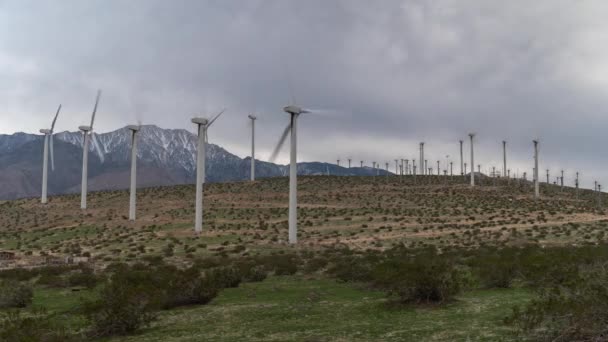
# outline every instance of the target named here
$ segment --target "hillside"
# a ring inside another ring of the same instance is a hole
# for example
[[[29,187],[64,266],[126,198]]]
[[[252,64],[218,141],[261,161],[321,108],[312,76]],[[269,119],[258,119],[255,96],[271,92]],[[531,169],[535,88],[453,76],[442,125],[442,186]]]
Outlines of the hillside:
[[[593,323],[583,315],[588,311],[594,314],[605,303],[577,286],[572,270],[593,268],[590,272],[601,290],[608,278],[601,262],[608,262],[604,241],[608,219],[595,192],[542,184],[542,199],[533,200],[531,183],[479,177],[479,185],[471,189],[465,177],[413,176],[344,177],[299,176],[299,245],[287,245],[287,178],[270,178],[254,182],[214,183],[206,186],[204,231],[199,237],[193,233],[194,186],[188,185],[146,188],[138,191],[139,219],[135,222],[127,221],[127,191],[92,192],[87,210],[81,212],[77,195],[53,196],[47,206],[32,198],[0,202],[0,251],[15,252],[15,260],[0,260],[0,278],[4,283],[33,288],[32,304],[21,310],[21,318],[10,318],[10,311],[0,309],[0,335],[29,337],[55,336],[55,340],[79,341],[97,331],[102,341],[422,341],[522,341],[521,324],[528,318],[517,315],[515,307],[541,304],[539,293],[552,293],[568,285],[589,310],[578,313],[577,319]],[[137,333],[99,332],[100,316],[115,328],[123,326],[124,314],[144,305],[149,298],[167,301],[166,306],[149,306],[150,321],[133,326]],[[209,297],[190,297],[198,279],[209,279],[202,293],[217,288]],[[82,314],[92,300],[97,302],[96,317]],[[422,291],[428,289],[447,292],[432,300]],[[555,335],[570,330],[569,325],[556,324]],[[103,307],[117,311],[116,315],[104,315]],[[548,333],[542,324],[536,331],[543,337]],[[570,314],[574,305],[567,303],[561,308]],[[31,329],[20,328],[31,317]],[[120,292],[123,286],[133,286],[129,292]]]
[[[480,179],[481,185],[471,190],[463,177],[413,176],[345,177],[310,176],[299,178],[299,245],[315,248],[343,245],[356,249],[382,249],[401,244],[410,247],[433,245],[443,249],[452,246],[475,247],[485,245],[521,245],[530,243],[548,245],[595,243],[604,239],[608,216],[597,208],[597,195],[590,190],[579,190],[578,199],[574,189],[542,184],[542,200],[533,200],[531,183],[486,178]],[[88,210],[80,211],[78,195],[53,196],[48,205],[41,205],[36,198],[0,202],[0,249],[43,254],[88,253],[100,261],[129,260],[146,255],[161,255],[168,244],[188,246],[190,248],[175,248],[174,259],[190,256],[233,253],[254,253],[286,248],[288,178],[273,178],[252,182],[222,183],[209,184],[205,190],[204,227],[202,235],[198,237],[193,234],[194,185],[145,188],[138,192],[138,221],[128,222],[128,193],[124,191],[107,191],[90,193]]]

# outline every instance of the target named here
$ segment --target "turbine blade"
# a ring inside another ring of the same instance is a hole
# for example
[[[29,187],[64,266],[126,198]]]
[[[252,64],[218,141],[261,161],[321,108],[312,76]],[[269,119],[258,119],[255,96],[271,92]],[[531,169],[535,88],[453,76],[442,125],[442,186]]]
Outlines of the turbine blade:
[[[290,122],[285,129],[270,157],[269,162],[274,163],[282,147],[285,142],[287,137],[291,130],[292,125],[291,122]]]
[[[302,113],[307,113],[320,115],[341,116],[346,116],[351,114],[350,112],[342,110],[330,109],[309,108],[302,108]]]
[[[98,90],[94,107],[91,119],[91,123],[90,126],[92,130],[94,122],[94,121],[97,109],[101,94],[101,90]]]
[[[91,137],[95,151],[96,151],[100,159],[101,163],[104,163],[105,159],[104,153],[97,139],[97,134],[91,132]]]
[[[54,146],[53,137],[53,133],[51,132],[50,136],[49,140],[50,138],[50,154],[51,166],[51,170],[54,171]]]
[[[210,121],[207,126],[208,127],[210,127],[218,117],[224,113],[225,109],[224,109],[221,111],[211,120]]]
[[[55,116],[53,121],[52,122],[51,130],[51,134],[53,133],[54,129],[59,113],[61,109],[62,105],[60,104],[58,108]]]

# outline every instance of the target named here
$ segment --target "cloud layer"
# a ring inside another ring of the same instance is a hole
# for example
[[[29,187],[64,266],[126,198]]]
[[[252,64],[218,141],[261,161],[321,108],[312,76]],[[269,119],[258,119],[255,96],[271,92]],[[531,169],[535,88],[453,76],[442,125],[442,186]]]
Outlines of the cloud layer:
[[[502,164],[501,141],[508,140],[510,169],[532,174],[532,138],[541,139],[541,169],[566,170],[566,183],[572,183],[575,170],[581,172],[583,184],[589,186],[595,178],[608,185],[604,170],[608,165],[605,155],[608,96],[608,3],[601,1],[513,1],[503,2],[442,0],[438,1],[296,0],[221,0],[193,1],[132,0],[0,1],[0,133],[33,132],[49,125],[58,102],[65,106],[57,129],[72,130],[88,121],[97,88],[104,90],[96,127],[100,131],[108,131],[139,120],[168,128],[193,128],[188,120],[194,115],[209,115],[226,106],[227,112],[210,131],[211,140],[243,156],[249,152],[247,114],[257,112],[260,157],[267,157],[289,118],[280,109],[294,98],[303,106],[336,110],[340,115],[309,115],[299,120],[299,160],[333,161],[347,158],[384,163],[399,158],[418,158],[418,141],[426,141],[426,155],[433,161],[449,158],[458,163],[458,142],[469,132],[477,132],[476,158],[484,169]]]

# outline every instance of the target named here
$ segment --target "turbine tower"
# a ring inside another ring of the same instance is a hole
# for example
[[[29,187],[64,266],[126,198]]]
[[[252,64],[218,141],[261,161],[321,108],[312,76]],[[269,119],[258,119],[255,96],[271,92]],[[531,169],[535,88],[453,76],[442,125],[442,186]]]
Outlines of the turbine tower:
[[[505,141],[503,141],[503,177],[506,176],[507,170],[507,161],[506,146],[507,142]]]
[[[225,110],[221,110],[214,118],[210,120],[200,117],[191,118],[191,122],[197,125],[197,133],[198,137],[197,146],[197,154],[196,161],[197,165],[196,172],[196,193],[195,216],[195,232],[198,234],[202,232],[203,210],[203,185],[205,181],[206,143],[207,145],[208,139],[207,130],[215,121],[219,116],[223,114]]]
[[[419,162],[421,171],[421,175],[425,175],[426,171],[424,165],[424,142],[420,142],[420,157]]]
[[[43,166],[42,186],[41,203],[45,204],[48,200],[47,199],[48,169],[48,165],[49,149],[50,147],[51,170],[54,171],[54,152],[53,135],[55,124],[61,109],[61,103],[58,108],[54,118],[50,129],[41,129],[40,133],[44,134]]]
[[[349,158],[347,159],[348,163],[348,167],[350,170],[351,166],[351,158]]]
[[[463,140],[459,140],[460,146],[460,168],[461,176],[464,176],[465,173],[463,165]]]
[[[252,132],[251,133],[251,165],[250,176],[250,180],[253,181],[255,180],[255,121],[257,117],[253,115],[248,115],[249,120],[250,118]]]
[[[276,147],[271,156],[270,160],[273,161],[277,156],[289,133],[291,138],[290,145],[290,165],[289,188],[289,243],[293,244],[297,243],[297,120],[300,114],[316,112],[312,110],[305,109],[295,105],[290,105],[283,108],[284,112],[290,115],[290,122],[285,129]]]
[[[474,138],[475,134],[474,133],[470,133],[469,135],[470,139],[471,156],[471,160],[470,164],[471,166],[471,170],[470,185],[473,187],[475,185],[474,176],[474,147],[473,142],[474,144]]]
[[[93,133],[93,125],[101,94],[101,90],[98,90],[94,107],[92,115],[91,120],[90,126],[79,126],[79,130],[83,132],[83,156],[81,188],[81,209],[87,209],[87,192],[88,170],[88,151],[89,141],[92,140],[94,148],[97,152],[102,163],[104,162],[104,156],[96,137],[96,134]]]
[[[133,221],[136,220],[136,184],[137,152],[137,134],[141,128],[140,125],[130,125],[126,127],[131,131],[131,163],[130,186],[130,191],[129,214],[129,220]]]
[[[534,182],[535,198],[539,198],[540,197],[539,188],[539,174],[538,169],[539,171],[538,164],[538,147],[539,143],[538,140],[533,140],[534,146],[534,156],[535,162],[534,160],[535,165],[534,172]]]

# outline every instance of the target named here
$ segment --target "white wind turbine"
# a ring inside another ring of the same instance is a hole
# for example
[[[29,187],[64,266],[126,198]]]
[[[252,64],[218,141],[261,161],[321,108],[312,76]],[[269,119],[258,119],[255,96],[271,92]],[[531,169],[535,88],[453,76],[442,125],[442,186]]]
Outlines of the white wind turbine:
[[[41,129],[40,132],[44,134],[43,168],[42,183],[42,188],[41,203],[47,203],[47,195],[48,173],[48,165],[49,149],[50,147],[51,170],[54,171],[54,152],[53,135],[55,124],[61,109],[61,103],[58,108],[55,116],[52,122],[51,129]]]
[[[470,133],[469,135],[470,139],[471,156],[471,170],[470,185],[474,187],[475,183],[474,178],[475,180],[474,171],[474,150],[473,143],[475,134],[474,133]]]
[[[101,90],[98,90],[94,107],[92,115],[91,120],[90,126],[79,126],[79,130],[83,132],[83,161],[82,170],[81,193],[81,209],[87,209],[87,192],[88,170],[88,150],[89,140],[93,139],[92,140],[94,148],[98,154],[99,158],[102,163],[104,162],[104,155],[98,142],[96,136],[93,132],[93,126],[95,117],[101,94]]]
[[[253,181],[255,180],[255,121],[257,117],[253,115],[248,115],[248,117],[251,121],[250,120],[251,126],[251,163],[250,180]]]
[[[225,110],[221,110],[214,118],[210,120],[200,117],[191,118],[191,122],[197,125],[197,132],[198,136],[197,147],[197,156],[196,160],[197,164],[196,177],[196,188],[195,221],[195,231],[197,234],[202,232],[203,210],[203,185],[205,178],[206,145],[208,141],[207,129],[214,123]]]
[[[533,176],[534,180],[534,194],[535,198],[539,198],[540,197],[539,186],[539,171],[538,166],[539,168],[538,161],[538,149],[539,141],[537,140],[533,140],[534,148],[534,172]]]
[[[137,133],[141,130],[141,125],[130,125],[126,127],[131,131],[131,163],[130,186],[130,191],[129,214],[129,220],[133,221],[136,220],[136,184],[137,152]]]
[[[318,113],[323,111],[315,110],[305,109],[295,105],[290,105],[283,108],[283,111],[290,115],[290,122],[285,129],[278,142],[270,158],[270,162],[274,162],[284,143],[289,133],[290,135],[290,158],[289,181],[289,243],[293,244],[297,243],[297,120],[299,115],[307,113]]]

